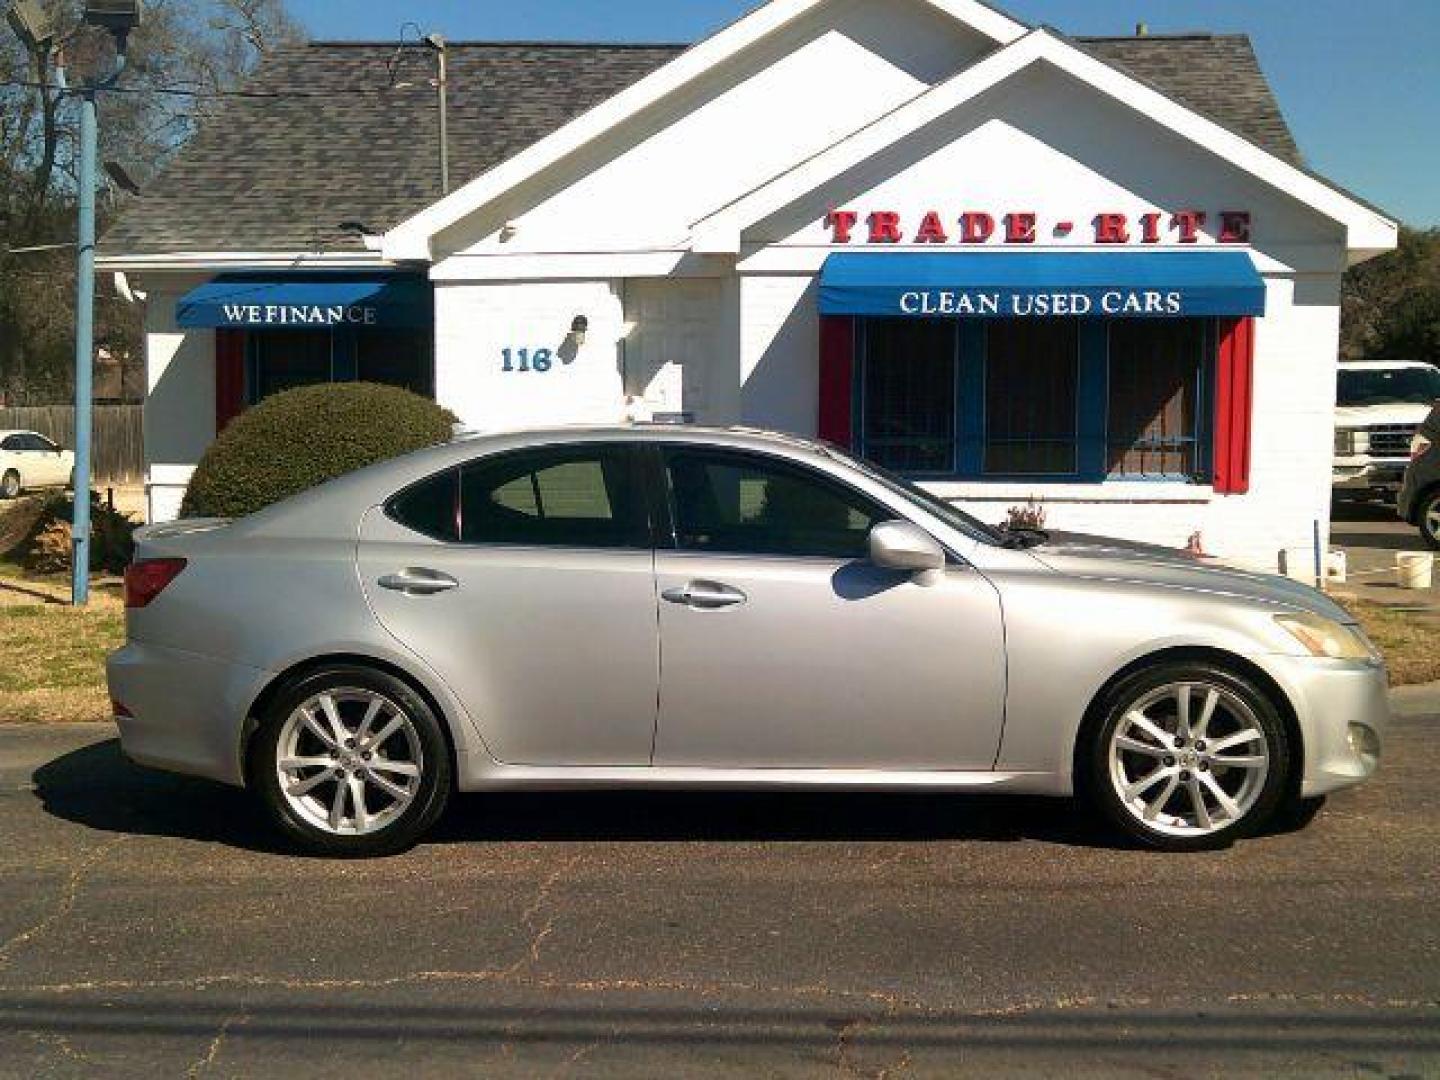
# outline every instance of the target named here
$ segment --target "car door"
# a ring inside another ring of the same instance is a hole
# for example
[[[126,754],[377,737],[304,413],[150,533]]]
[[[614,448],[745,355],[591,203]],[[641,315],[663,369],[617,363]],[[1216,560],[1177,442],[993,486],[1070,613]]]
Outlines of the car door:
[[[635,450],[624,445],[570,445],[509,452],[481,459],[414,487],[366,515],[358,547],[358,570],[375,615],[389,632],[428,663],[464,703],[496,758],[504,763],[545,766],[649,766],[656,722],[659,647],[650,517]]]
[[[1000,601],[996,590],[976,569],[959,563],[923,576],[883,570],[868,562],[868,535],[873,526],[898,516],[859,490],[809,468],[768,455],[689,446],[665,449],[657,467],[673,521],[674,547],[657,549],[662,663],[656,766],[860,769],[992,769],[1003,723],[1006,670]]]
[[[33,470],[37,477],[35,483],[48,486],[62,486],[68,482],[70,469],[60,448],[45,437],[33,433],[27,437],[29,447],[32,452],[29,456],[34,461]]]

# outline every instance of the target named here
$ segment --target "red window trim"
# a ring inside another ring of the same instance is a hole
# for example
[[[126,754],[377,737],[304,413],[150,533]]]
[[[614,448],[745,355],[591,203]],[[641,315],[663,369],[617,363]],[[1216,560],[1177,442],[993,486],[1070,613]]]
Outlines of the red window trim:
[[[1220,494],[1244,494],[1250,491],[1251,472],[1255,338],[1255,319],[1246,318],[1221,321],[1220,344],[1218,357],[1214,457],[1214,489]]]
[[[853,416],[856,319],[851,316],[822,316],[820,322],[820,350],[818,432],[820,438],[847,449],[853,449],[855,442],[855,425]]]

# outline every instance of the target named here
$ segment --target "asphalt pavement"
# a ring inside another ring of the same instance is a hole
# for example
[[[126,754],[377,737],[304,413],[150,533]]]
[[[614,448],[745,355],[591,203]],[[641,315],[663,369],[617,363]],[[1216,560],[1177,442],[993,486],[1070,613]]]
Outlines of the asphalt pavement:
[[[305,1075],[711,1076],[948,1075],[1440,1077],[1440,789],[1435,782],[1440,695],[1408,692],[1378,781],[1334,798],[1309,828],[1260,837],[1213,855],[1174,857],[1121,848],[1062,801],[877,795],[629,794],[470,796],[459,799],[432,842],[397,860],[345,864],[285,855],[240,792],[145,772],[124,762],[109,727],[0,729],[0,1076],[236,1076],[283,1070]]]

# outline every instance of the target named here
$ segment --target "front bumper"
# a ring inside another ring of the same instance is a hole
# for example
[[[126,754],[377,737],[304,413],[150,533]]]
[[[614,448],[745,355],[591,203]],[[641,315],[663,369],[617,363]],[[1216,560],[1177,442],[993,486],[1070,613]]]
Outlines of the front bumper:
[[[1332,487],[1336,493],[1360,495],[1371,493],[1392,494],[1399,491],[1404,478],[1408,460],[1339,459],[1332,468]]]
[[[1271,672],[1280,679],[1295,707],[1304,742],[1304,772],[1301,783],[1301,796],[1308,798],[1323,795],[1362,783],[1374,775],[1383,754],[1384,738],[1392,716],[1387,672],[1380,665],[1302,657],[1279,656],[1269,658]],[[1352,745],[1351,730],[1352,724],[1374,736],[1368,743],[1375,755],[1362,754]]]
[[[274,676],[268,672],[170,648],[131,641],[107,659],[107,675],[111,698],[134,715],[116,717],[124,753],[138,764],[242,787],[244,783],[242,748],[244,724],[251,705]]]

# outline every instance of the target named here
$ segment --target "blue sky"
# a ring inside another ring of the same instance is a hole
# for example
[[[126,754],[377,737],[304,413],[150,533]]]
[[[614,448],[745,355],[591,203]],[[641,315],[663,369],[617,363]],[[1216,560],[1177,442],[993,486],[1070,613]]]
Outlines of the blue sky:
[[[1250,33],[1309,162],[1322,172],[1417,226],[1440,225],[1440,0],[1130,0],[1006,0],[1005,9],[1028,21],[1048,23],[1073,34],[1128,34],[1142,20],[1156,33],[1201,29]],[[708,34],[754,6],[746,0],[526,0],[506,3],[476,0],[291,0],[291,7],[315,37],[393,39],[407,19],[456,39],[533,39],[689,41]]]

